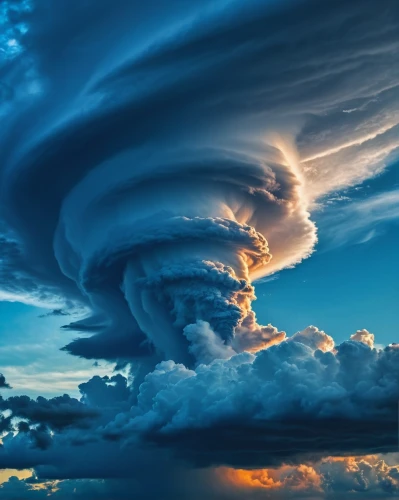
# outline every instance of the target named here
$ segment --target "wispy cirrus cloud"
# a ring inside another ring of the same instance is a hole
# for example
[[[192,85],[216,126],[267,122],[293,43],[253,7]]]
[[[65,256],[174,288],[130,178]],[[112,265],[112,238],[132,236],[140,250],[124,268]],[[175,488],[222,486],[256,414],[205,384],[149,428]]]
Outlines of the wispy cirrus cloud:
[[[399,188],[394,190],[383,192],[367,198],[346,203],[340,207],[335,205],[333,209],[330,209],[326,215],[321,217],[319,224],[320,230],[328,242],[329,248],[336,247],[349,243],[361,244],[369,241],[385,231],[390,223],[396,223],[399,218]]]

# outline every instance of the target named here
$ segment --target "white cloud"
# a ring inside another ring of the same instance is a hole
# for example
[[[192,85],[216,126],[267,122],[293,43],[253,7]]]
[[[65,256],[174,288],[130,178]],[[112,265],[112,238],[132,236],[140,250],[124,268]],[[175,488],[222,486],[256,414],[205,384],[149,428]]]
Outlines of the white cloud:
[[[329,241],[332,247],[339,246],[349,242],[356,243],[366,243],[383,231],[388,223],[395,221],[399,218],[399,189],[384,192],[359,201],[355,201],[346,204],[341,208],[335,207],[334,210],[322,217],[319,224],[320,231]]]

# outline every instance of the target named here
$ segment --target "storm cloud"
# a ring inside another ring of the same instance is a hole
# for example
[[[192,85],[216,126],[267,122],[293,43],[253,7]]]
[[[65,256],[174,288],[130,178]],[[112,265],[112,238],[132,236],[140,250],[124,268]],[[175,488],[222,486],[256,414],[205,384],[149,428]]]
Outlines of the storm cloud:
[[[0,467],[34,468],[39,479],[132,477],[132,467],[140,472],[140,457],[151,470],[155,449],[158,466],[171,460],[170,469],[217,466],[252,468],[319,460],[326,455],[391,453],[396,443],[399,351],[396,344],[376,350],[372,333],[361,329],[339,346],[323,331],[312,325],[290,337],[271,324],[259,325],[251,304],[256,298],[253,281],[298,264],[313,253],[318,236],[311,212],[322,205],[325,196],[379,174],[397,153],[399,118],[398,90],[399,4],[394,0],[269,1],[138,2],[77,0],[41,1],[3,1],[0,10],[0,115],[7,125],[0,133],[0,298],[48,307],[50,316],[72,315],[64,329],[83,333],[63,349],[84,358],[112,360],[130,368],[130,377],[95,378],[80,386],[81,401],[65,396],[51,399],[16,396],[0,400],[4,435],[0,453]],[[12,481],[7,486],[10,496],[25,486]],[[87,455],[78,457],[82,445]]]
[[[308,218],[313,203],[327,193],[358,182],[380,171],[394,146],[390,138],[397,124],[396,92],[397,4],[387,0],[377,7],[374,2],[333,2],[265,3],[184,5],[178,1],[165,8],[157,6],[160,15],[149,17],[150,6],[62,2],[54,12],[50,4],[17,2],[9,9],[26,28],[18,37],[20,49],[2,62],[3,81],[11,87],[13,75],[24,72],[25,85],[35,83],[37,92],[18,93],[7,106],[9,126],[2,139],[2,203],[4,264],[3,295],[29,302],[88,307],[97,319],[98,337],[78,340],[66,348],[72,353],[91,358],[153,358],[153,345],[159,357],[193,364],[182,328],[199,320],[208,322],[225,342],[232,344],[235,330],[251,315],[250,302],[254,297],[249,281],[295,264],[311,253],[316,239],[314,226]],[[183,275],[186,269],[203,266],[205,261],[239,280],[247,281],[242,292],[228,291],[229,310],[222,325],[204,305],[215,293],[203,278]],[[202,287],[203,298],[190,296],[184,307],[180,297]],[[105,26],[118,21],[119,38],[111,37]],[[167,32],[163,28],[179,13],[180,22]],[[138,21],[132,31],[127,20],[131,16]],[[370,161],[359,159],[369,147]],[[62,52],[62,69],[56,62]],[[71,19],[79,20],[70,31]]]
[[[144,381],[140,388],[137,407],[132,407],[130,417],[124,422],[122,418],[106,427],[108,431],[113,428],[126,436],[135,431],[142,433],[147,439],[172,448],[198,465],[227,464],[238,467],[261,467],[308,460],[328,451],[335,455],[391,452],[395,450],[397,443],[397,401],[399,396],[398,375],[398,345],[393,345],[379,351],[361,342],[348,341],[336,347],[335,352],[312,349],[294,338],[254,354],[242,353],[227,360],[217,360],[208,365],[201,365],[193,371],[169,361],[161,363]]]

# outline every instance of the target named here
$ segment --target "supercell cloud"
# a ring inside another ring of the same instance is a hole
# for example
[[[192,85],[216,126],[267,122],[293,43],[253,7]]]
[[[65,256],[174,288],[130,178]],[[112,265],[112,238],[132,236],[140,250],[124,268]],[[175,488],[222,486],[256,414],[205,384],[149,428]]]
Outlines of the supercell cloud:
[[[382,351],[374,348],[374,335],[359,329],[349,341],[335,347],[333,339],[313,325],[289,338],[272,325],[259,325],[251,306],[256,297],[252,281],[295,265],[311,255],[318,238],[311,214],[328,193],[353,186],[381,172],[396,153],[399,122],[398,90],[399,4],[394,0],[250,2],[163,2],[87,1],[31,2],[3,1],[0,12],[0,115],[7,126],[0,133],[0,298],[48,307],[54,316],[80,313],[84,318],[64,326],[85,334],[63,348],[75,356],[129,363],[134,381],[94,379],[81,388],[82,402],[65,396],[51,400],[1,399],[2,428],[9,433],[0,452],[1,467],[34,467],[41,478],[132,477],[126,466],[104,472],[105,466],[97,456],[102,445],[118,461],[137,460],[138,449],[156,446],[160,464],[168,453],[185,464],[204,466],[267,467],[336,455],[385,453],[394,450],[397,416],[399,352],[395,344]],[[76,467],[62,459],[61,448],[70,457],[83,444],[94,461],[87,470],[77,458]],[[17,457],[20,449],[28,450],[20,464]]]

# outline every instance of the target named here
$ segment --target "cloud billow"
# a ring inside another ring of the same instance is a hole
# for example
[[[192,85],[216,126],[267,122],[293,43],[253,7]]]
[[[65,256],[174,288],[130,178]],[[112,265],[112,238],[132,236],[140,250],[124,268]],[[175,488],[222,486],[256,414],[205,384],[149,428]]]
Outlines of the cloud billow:
[[[163,362],[143,381],[138,398],[138,408],[132,408],[132,415],[120,430],[121,434],[136,430],[144,434],[145,438],[166,446],[176,447],[177,452],[200,464],[227,464],[240,467],[262,467],[312,458],[326,452],[337,455],[386,452],[394,451],[397,444],[397,402],[399,398],[398,363],[399,350],[395,344],[379,351],[361,342],[347,341],[337,347],[335,352],[311,348],[293,338],[252,355],[248,353],[237,354],[228,360],[217,360],[208,365],[200,365],[194,372],[171,362]]]

